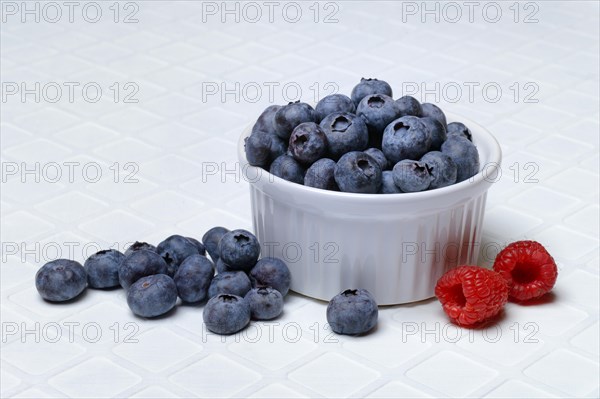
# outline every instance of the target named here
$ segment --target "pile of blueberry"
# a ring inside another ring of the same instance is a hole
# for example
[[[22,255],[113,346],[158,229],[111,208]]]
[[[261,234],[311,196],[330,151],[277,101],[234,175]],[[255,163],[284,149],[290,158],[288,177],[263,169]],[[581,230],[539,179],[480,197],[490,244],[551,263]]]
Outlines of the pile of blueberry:
[[[175,307],[178,297],[185,303],[198,303],[208,300],[203,311],[204,322],[209,330],[221,334],[232,334],[246,327],[251,319],[268,320],[279,316],[283,309],[283,298],[287,295],[291,280],[291,274],[286,264],[278,258],[266,257],[259,259],[260,245],[255,236],[246,230],[229,230],[222,227],[213,227],[203,236],[202,241],[177,235],[170,236],[156,246],[143,242],[136,242],[123,253],[113,249],[100,251],[89,257],[83,265],[73,260],[59,259],[46,263],[36,274],[35,281],[37,290],[46,301],[61,302],[74,299],[88,287],[100,289],[122,287],[127,290],[127,303],[134,314],[143,317],[155,317],[165,314]],[[207,251],[210,257],[205,256]]]
[[[296,102],[283,106],[273,105],[265,109],[253,126],[251,135],[245,141],[246,158],[251,165],[260,167],[283,179],[315,188],[356,193],[394,193],[415,192],[445,187],[465,180],[479,172],[480,167],[478,151],[473,143],[470,130],[461,122],[447,123],[445,113],[434,104],[421,102],[410,96],[404,96],[396,100],[392,99],[392,88],[385,81],[363,78],[353,89],[350,97],[340,94],[327,95],[313,109],[308,103]]]

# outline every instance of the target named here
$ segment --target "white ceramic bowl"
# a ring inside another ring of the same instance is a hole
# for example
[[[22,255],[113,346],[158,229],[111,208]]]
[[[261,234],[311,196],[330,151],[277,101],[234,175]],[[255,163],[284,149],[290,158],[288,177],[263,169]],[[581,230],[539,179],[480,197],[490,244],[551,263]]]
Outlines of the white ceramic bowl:
[[[454,185],[425,192],[393,194],[353,194],[317,189],[289,182],[270,174],[266,170],[248,165],[244,150],[244,139],[252,132],[249,126],[241,135],[238,145],[238,155],[245,178],[250,183],[251,203],[254,229],[262,247],[262,256],[273,256],[283,258],[290,268],[292,276],[291,290],[315,298],[328,301],[339,292],[348,288],[365,288],[374,295],[379,305],[401,304],[432,298],[437,280],[447,270],[460,264],[475,264],[478,257],[487,191],[500,171],[501,151],[498,142],[485,128],[465,118],[447,114],[448,121],[462,121],[472,130],[474,143],[479,152],[482,171],[470,179]]]

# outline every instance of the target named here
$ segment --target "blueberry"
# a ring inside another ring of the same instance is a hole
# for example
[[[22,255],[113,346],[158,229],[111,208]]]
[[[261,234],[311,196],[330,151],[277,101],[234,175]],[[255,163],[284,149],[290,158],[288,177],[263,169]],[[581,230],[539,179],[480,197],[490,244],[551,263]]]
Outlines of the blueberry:
[[[132,284],[127,293],[127,301],[128,305],[134,314],[143,317],[154,317],[162,315],[170,311],[175,306],[177,299],[177,288],[175,283],[172,278],[164,274],[157,274],[140,278],[139,280]]]
[[[420,162],[425,163],[432,176],[432,180],[428,189],[433,189],[448,186],[454,184],[457,178],[457,167],[453,160],[447,155],[438,151],[430,151],[421,158]]]
[[[311,165],[307,170],[304,179],[304,185],[311,187],[335,191],[339,191],[336,181],[335,183],[334,173],[336,162],[331,159],[326,158],[322,158]]]
[[[467,126],[460,122],[452,122],[447,125],[447,135],[450,136],[457,135],[462,136],[466,138],[470,141],[472,141],[472,134],[470,130],[469,130]]]
[[[306,165],[309,165],[326,155],[328,151],[328,143],[326,135],[319,125],[313,122],[305,122],[297,126],[293,131],[290,137],[289,144],[289,149],[293,157],[299,162]]]
[[[366,150],[363,152],[375,159],[382,171],[388,169],[389,163],[383,152],[380,149],[376,148],[370,148]]]
[[[392,89],[388,83],[384,81],[373,78],[366,79],[361,77],[361,81],[352,89],[351,95],[351,99],[357,107],[358,105],[364,97],[374,94],[382,94],[387,96],[392,97]]]
[[[195,245],[198,250],[198,253],[201,255],[206,255],[206,249],[204,245],[201,242],[194,238],[190,237],[186,237],[187,239]]]
[[[340,158],[336,165],[334,173],[335,180],[341,191],[345,192],[362,193],[377,193],[380,187],[382,180],[382,171],[377,161],[373,158],[363,152],[354,151],[346,154]]]
[[[457,167],[457,183],[465,180],[473,176],[479,172],[480,165],[478,152],[474,144],[467,139],[458,135],[448,136],[446,141],[442,144],[441,151],[453,160]]]
[[[242,297],[252,288],[250,280],[246,273],[239,271],[232,271],[228,272],[220,272],[211,281],[208,291],[208,297],[211,298],[219,294],[228,294],[242,296]]]
[[[403,192],[400,188],[396,186],[393,177],[393,171],[387,170],[382,172],[382,184],[379,193],[384,194],[390,194],[401,193]]]
[[[429,103],[421,103],[422,113],[423,117],[431,117],[437,120],[445,127],[447,125],[445,113],[437,106],[433,104]]]
[[[157,253],[164,259],[168,266],[167,274],[172,277],[183,260],[189,256],[199,253],[198,247],[187,238],[180,235],[172,235],[157,245]]]
[[[265,168],[269,166],[271,161],[271,151],[272,139],[269,134],[259,134],[252,134],[248,137],[245,138],[244,144],[244,148],[247,160],[250,165]]]
[[[381,137],[386,126],[399,117],[399,111],[397,103],[389,96],[382,94],[376,94],[364,97],[357,107],[357,114],[365,119],[369,132],[370,145],[377,148],[381,148]]]
[[[387,159],[393,164],[405,159],[417,160],[428,151],[431,143],[431,138],[429,130],[418,117],[410,116],[406,116],[395,120],[387,126],[383,134],[382,149]]]
[[[215,262],[215,268],[217,272],[218,273],[234,271],[231,267],[224,262],[223,261],[221,258],[217,258],[219,259]]]
[[[218,245],[220,240],[225,233],[229,232],[229,230],[223,227],[218,226],[210,229],[206,232],[202,238],[202,242],[203,242],[206,249],[212,260],[216,263],[220,256],[218,249]]]
[[[156,248],[154,245],[144,242],[135,241],[125,252],[124,255],[126,256],[137,250],[149,250],[155,252],[156,252]]]
[[[329,155],[335,160],[339,159],[344,154],[351,151],[361,151],[367,148],[369,137],[368,129],[364,119],[351,113],[332,113],[323,119],[320,125],[327,137],[329,148]]]
[[[214,267],[211,261],[204,256],[198,254],[187,257],[180,265],[173,279],[177,287],[177,291],[179,296],[183,302],[192,303],[201,301],[205,299],[207,295],[209,286],[214,275]]]
[[[253,288],[267,287],[271,287],[280,292],[282,296],[286,296],[289,290],[291,282],[291,274],[288,267],[283,260],[273,257],[264,257],[259,260],[254,268],[250,271],[249,275]]]
[[[370,292],[364,289],[348,289],[335,296],[328,304],[326,314],[327,320],[333,331],[339,334],[356,335],[365,333],[374,328],[377,323],[378,315],[378,307],[374,298]]]
[[[125,256],[120,252],[111,248],[110,250],[102,250],[90,256],[84,263],[84,268],[86,269],[88,282],[89,286],[93,288],[112,288],[120,285],[119,280],[119,266]]]
[[[271,105],[264,110],[258,118],[253,126],[252,131],[252,135],[257,131],[262,131],[272,133],[274,133],[274,120],[276,112],[282,107],[278,105]]]
[[[404,192],[415,192],[427,190],[433,178],[429,171],[429,167],[423,162],[406,159],[399,162],[393,167],[393,178],[396,185]]]
[[[282,312],[284,303],[282,294],[277,290],[270,287],[262,287],[260,288],[254,288],[248,292],[244,298],[248,302],[251,312],[251,317],[256,320],[269,320],[279,316]]]
[[[256,237],[251,233],[242,229],[238,229],[224,234],[219,243],[220,258],[233,270],[239,270],[247,272],[256,264],[261,250],[260,245]]]
[[[38,270],[35,277],[35,284],[38,291],[42,298],[48,301],[59,302],[70,300],[76,297],[83,292],[86,287],[87,281],[86,269],[78,262],[66,259],[58,259],[47,263]]]
[[[155,252],[147,250],[137,250],[125,256],[125,257],[119,266],[119,281],[122,287],[127,289],[134,283],[141,278],[146,276],[158,274],[166,274],[168,269],[167,264],[162,257]]]
[[[288,181],[300,184],[303,184],[304,178],[305,170],[301,164],[296,161],[293,157],[287,154],[285,154],[280,156],[274,160],[270,167],[269,172],[274,175]]]
[[[225,294],[221,294],[210,299],[204,308],[203,313],[203,320],[208,330],[218,334],[233,334],[241,330],[247,326],[250,321],[251,315],[249,304],[240,296]]]
[[[281,138],[287,141],[289,138],[294,128],[300,124],[306,122],[316,122],[317,118],[315,110],[308,104],[297,101],[282,107],[276,111],[273,124],[274,126],[274,132]]]
[[[414,116],[421,117],[423,112],[420,102],[412,96],[404,96],[396,100],[399,110],[399,116]]]
[[[321,121],[327,116],[333,113],[354,113],[356,108],[355,104],[348,96],[341,94],[333,94],[325,97],[318,102],[315,108],[315,110],[317,117],[317,121]]]
[[[419,119],[425,124],[429,131],[431,137],[431,141],[430,150],[435,151],[439,151],[442,144],[447,138],[446,129],[438,120],[431,117],[423,117]]]

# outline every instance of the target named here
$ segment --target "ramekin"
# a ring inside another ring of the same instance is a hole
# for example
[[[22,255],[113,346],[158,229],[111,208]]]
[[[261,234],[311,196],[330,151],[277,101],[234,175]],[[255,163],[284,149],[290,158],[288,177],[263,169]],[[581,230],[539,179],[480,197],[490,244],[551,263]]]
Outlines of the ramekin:
[[[393,194],[354,194],[317,189],[289,182],[247,163],[244,150],[244,138],[251,133],[251,125],[242,133],[238,145],[238,154],[243,175],[250,185],[251,205],[254,230],[262,247],[262,256],[276,256],[286,261],[292,274],[291,289],[300,294],[326,301],[347,288],[365,288],[374,295],[379,305],[401,304],[423,300],[434,296],[435,282],[448,270],[461,264],[476,264],[479,251],[487,192],[498,176],[501,159],[501,149],[493,135],[477,123],[456,115],[447,114],[448,121],[461,121],[471,128],[474,143],[479,151],[481,171],[470,179],[454,185],[425,192]]]

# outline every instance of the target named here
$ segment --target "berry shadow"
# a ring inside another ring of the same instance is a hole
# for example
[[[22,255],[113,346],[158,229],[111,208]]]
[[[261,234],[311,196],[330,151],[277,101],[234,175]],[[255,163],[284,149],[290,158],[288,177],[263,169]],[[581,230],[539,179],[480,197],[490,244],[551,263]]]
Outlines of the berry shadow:
[[[176,305],[170,310],[168,312],[158,316],[154,317],[145,317],[139,316],[133,313],[132,313],[134,317],[138,320],[142,321],[146,320],[150,321],[159,320],[165,319],[173,316],[177,311],[177,308],[181,305]]]
[[[77,296],[71,299],[64,301],[50,301],[43,298],[42,298],[45,303],[51,304],[55,306],[69,305],[77,302],[84,299],[88,294],[88,288],[86,288]]]
[[[558,297],[554,292],[548,292],[539,298],[526,301],[513,301],[509,299],[510,303],[513,303],[517,305],[526,307],[533,306],[546,305],[551,304],[556,302]]]

